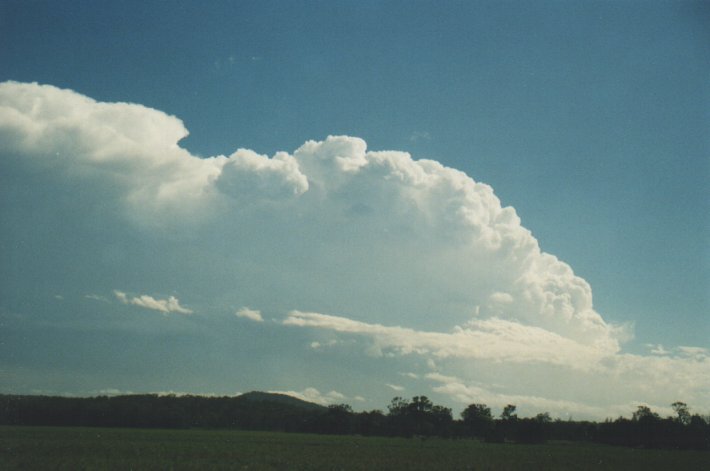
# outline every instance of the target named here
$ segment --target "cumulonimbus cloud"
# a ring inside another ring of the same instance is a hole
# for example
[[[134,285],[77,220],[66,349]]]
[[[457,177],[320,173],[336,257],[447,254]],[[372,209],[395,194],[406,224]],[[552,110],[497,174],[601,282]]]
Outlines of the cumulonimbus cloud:
[[[512,208],[503,206],[491,187],[434,160],[416,160],[404,151],[369,151],[364,139],[339,135],[306,142],[292,153],[278,152],[272,158],[247,149],[207,158],[196,157],[178,144],[188,133],[180,119],[138,104],[99,102],[75,92],[47,85],[0,82],[0,136],[2,169],[20,174],[25,182],[39,181],[62,194],[63,198],[23,201],[19,186],[1,189],[18,200],[18,208],[7,215],[18,231],[36,232],[24,214],[40,204],[76,219],[57,228],[110,226],[114,246],[103,247],[99,238],[91,239],[91,262],[118,287],[130,276],[170,275],[170,289],[188,290],[206,300],[221,298],[229,306],[251,305],[277,312],[291,311],[284,324],[368,338],[372,344],[369,351],[427,357],[427,364],[469,362],[455,373],[465,387],[465,369],[478,364],[516,365],[518,369],[561,367],[572,376],[600,370],[614,387],[625,388],[613,375],[634,376],[633,364],[659,385],[678,392],[678,399],[698,398],[708,360],[702,351],[663,349],[664,355],[624,355],[622,342],[631,337],[630,328],[609,323],[594,309],[591,287],[569,265],[543,250]],[[164,312],[191,313],[174,297],[164,299],[115,293],[121,302]],[[124,265],[118,254],[129,252],[134,240],[150,239],[150,250],[145,249]],[[638,378],[626,396],[645,393]],[[252,310],[242,312],[242,317],[259,320]]]
[[[116,194],[108,196],[123,202],[125,212],[140,220],[155,224],[168,217],[190,224],[214,212],[231,213],[237,224],[261,224],[245,208],[269,203],[257,217],[273,222],[272,231],[292,231],[295,237],[314,237],[311,246],[304,240],[294,241],[294,250],[316,251],[320,259],[331,244],[339,244],[344,263],[356,264],[361,251],[370,251],[373,256],[390,254],[385,262],[398,263],[391,255],[417,251],[413,262],[405,262],[404,269],[427,270],[431,285],[445,283],[460,292],[466,289],[468,310],[478,309],[482,316],[504,318],[543,328],[575,341],[607,350],[619,349],[619,329],[610,325],[593,309],[591,287],[565,263],[541,251],[535,238],[521,225],[513,207],[502,207],[490,186],[475,181],[463,173],[429,160],[413,160],[406,152],[369,152],[363,139],[342,136],[329,138],[321,142],[309,141],[291,155],[281,152],[271,159],[243,149],[227,157],[198,158],[176,145],[188,132],[177,118],[135,104],[97,102],[76,93],[45,85],[7,82],[0,84],[0,135],[7,152],[21,156],[27,166],[51,168],[73,179],[110,179]]]

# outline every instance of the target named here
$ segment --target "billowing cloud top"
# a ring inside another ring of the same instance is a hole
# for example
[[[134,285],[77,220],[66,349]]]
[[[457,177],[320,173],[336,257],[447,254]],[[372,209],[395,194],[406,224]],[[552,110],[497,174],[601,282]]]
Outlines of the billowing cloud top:
[[[511,207],[503,207],[491,187],[432,160],[415,160],[403,151],[369,151],[361,138],[331,135],[322,141],[308,141],[292,153],[280,152],[271,158],[243,148],[228,156],[200,158],[177,145],[188,133],[179,119],[137,104],[98,102],[74,92],[46,85],[7,82],[0,84],[0,137],[4,167],[91,194],[92,216],[123,225],[139,233],[171,240],[149,262],[165,269],[181,294],[196,288],[194,273],[199,273],[203,298],[222,296],[239,307],[246,304],[289,313],[283,324],[370,337],[375,350],[455,358],[568,366],[589,372],[617,354],[628,330],[608,323],[593,308],[591,287],[564,262],[543,251]],[[168,312],[189,312],[174,298],[159,301],[148,296],[132,297],[116,292],[119,301]],[[241,309],[236,316],[261,321],[260,311]],[[192,233],[189,245],[181,246],[174,234]],[[119,278],[113,286],[124,286]]]
[[[540,251],[536,239],[521,225],[513,207],[503,207],[489,185],[478,183],[466,175],[430,160],[414,160],[405,152],[368,152],[362,139],[334,135],[321,142],[309,141],[291,155],[281,152],[270,158],[245,149],[228,156],[199,159],[177,145],[188,133],[179,119],[139,105],[120,103],[100,103],[73,92],[44,85],[7,82],[0,85],[0,130],[5,148],[37,167],[48,167],[77,180],[96,178],[109,181],[118,190],[114,197],[125,203],[123,209],[138,222],[162,223],[166,214],[190,224],[207,213],[250,218],[243,212],[251,206],[269,205],[267,210],[286,231],[299,223],[330,232],[316,237],[341,241],[341,251],[367,250],[376,244],[390,252],[415,250],[416,261],[403,261],[430,277],[429,284],[450,283],[456,278],[468,294],[468,309],[486,318],[499,317],[542,328],[609,353],[618,350],[617,332],[593,310],[591,288],[563,262]],[[293,221],[294,210],[302,221]]]

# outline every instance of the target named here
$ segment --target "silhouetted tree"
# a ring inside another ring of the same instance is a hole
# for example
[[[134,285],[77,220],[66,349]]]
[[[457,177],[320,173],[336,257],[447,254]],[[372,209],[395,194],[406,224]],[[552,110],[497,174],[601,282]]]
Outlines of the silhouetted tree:
[[[433,435],[444,437],[450,437],[453,432],[453,419],[451,409],[440,405],[434,405],[431,410],[429,419],[433,425]]]
[[[539,414],[533,418],[516,419],[511,421],[512,437],[517,443],[524,443],[528,444],[539,443],[543,443],[548,439],[551,420],[549,414],[546,412]]]
[[[450,435],[453,420],[451,414],[451,409],[435,405],[425,396],[415,396],[411,401],[398,397],[393,398],[389,406],[388,422],[392,434],[403,436],[419,435],[424,436],[438,435],[445,436]]]
[[[409,406],[409,401],[401,397],[397,396],[392,399],[390,403],[387,407],[390,416],[394,416],[401,415],[405,414]]]
[[[359,434],[366,435],[387,435],[387,419],[381,410],[371,410],[373,411],[364,412],[357,414],[357,430]]]
[[[536,414],[535,419],[539,422],[544,424],[548,424],[552,422],[552,420],[549,413],[547,412]]]
[[[475,437],[484,438],[490,433],[494,425],[491,409],[484,404],[470,404],[461,413],[466,432],[467,434]]]
[[[516,406],[510,404],[505,406],[501,414],[501,419],[504,421],[509,421],[516,420],[517,418],[516,410]]]
[[[684,402],[676,401],[671,406],[677,414],[677,421],[684,425],[689,425],[691,420],[691,415],[688,408],[687,404],[683,403]]]
[[[351,407],[346,404],[337,404],[328,406],[327,412],[313,419],[315,431],[320,433],[345,435],[344,434],[352,434],[355,430],[355,416]]]
[[[647,406],[643,405],[639,405],[636,411],[633,413],[632,418],[633,421],[651,421],[656,420],[660,418],[658,414],[654,412]]]

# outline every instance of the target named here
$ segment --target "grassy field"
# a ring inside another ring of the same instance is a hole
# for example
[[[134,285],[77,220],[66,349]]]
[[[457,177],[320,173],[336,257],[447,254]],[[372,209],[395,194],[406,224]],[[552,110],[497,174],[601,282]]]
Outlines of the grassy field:
[[[471,440],[411,439],[200,430],[165,430],[35,427],[0,427],[0,469],[133,470],[201,470],[208,469],[263,470],[600,470],[608,469],[629,470],[710,470],[710,453],[697,451],[641,450],[583,444],[514,445],[481,443]]]

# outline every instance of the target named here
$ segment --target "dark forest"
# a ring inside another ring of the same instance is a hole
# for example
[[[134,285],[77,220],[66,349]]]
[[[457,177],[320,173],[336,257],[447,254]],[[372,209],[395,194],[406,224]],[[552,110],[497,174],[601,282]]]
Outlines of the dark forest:
[[[515,405],[507,405],[499,417],[494,417],[486,404],[470,404],[455,420],[450,409],[432,403],[426,396],[417,396],[410,399],[395,397],[385,410],[354,412],[348,404],[322,406],[279,394],[254,392],[232,397],[177,396],[149,394],[82,398],[20,395],[0,395],[0,425],[75,426],[104,427],[229,429],[349,435],[418,437],[473,438],[488,442],[530,444],[556,440],[592,442],[622,446],[653,448],[693,449],[710,450],[710,418],[691,413],[686,403],[676,402],[672,406],[677,415],[663,418],[646,406],[639,406],[630,419],[621,417],[598,422],[552,419],[548,413],[543,412],[531,418],[518,418]]]

